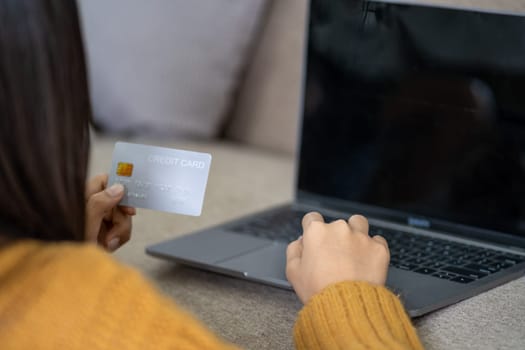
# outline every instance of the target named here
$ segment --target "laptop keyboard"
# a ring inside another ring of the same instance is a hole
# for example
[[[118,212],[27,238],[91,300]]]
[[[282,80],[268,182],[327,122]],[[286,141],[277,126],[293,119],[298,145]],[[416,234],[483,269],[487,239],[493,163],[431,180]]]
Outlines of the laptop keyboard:
[[[381,235],[388,241],[391,257],[390,266],[460,283],[469,283],[508,268],[525,261],[525,257],[517,255],[480,247],[394,230],[370,226],[370,235]],[[283,210],[264,216],[258,217],[250,221],[231,228],[232,231],[236,232],[288,243],[298,238],[302,231],[301,222],[305,212],[294,210]],[[325,216],[325,221],[330,222],[339,219],[334,217]]]

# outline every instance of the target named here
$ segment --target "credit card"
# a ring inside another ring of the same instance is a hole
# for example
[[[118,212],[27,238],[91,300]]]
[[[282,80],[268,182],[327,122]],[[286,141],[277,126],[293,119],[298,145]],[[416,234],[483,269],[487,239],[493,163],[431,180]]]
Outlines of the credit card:
[[[212,158],[210,154],[145,145],[121,142],[117,142],[114,149],[111,170],[109,174],[108,187],[118,182],[125,187],[125,195],[119,204],[129,206],[194,216],[201,215],[209,171]]]

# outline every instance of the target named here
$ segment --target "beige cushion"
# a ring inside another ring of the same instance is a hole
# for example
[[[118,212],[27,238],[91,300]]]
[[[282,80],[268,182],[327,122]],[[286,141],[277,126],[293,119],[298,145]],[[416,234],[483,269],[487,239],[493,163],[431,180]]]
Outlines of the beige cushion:
[[[96,121],[105,131],[138,134],[150,133],[155,135],[211,137],[217,135],[222,128],[224,116],[230,111],[233,94],[238,84],[240,74],[244,67],[266,4],[267,0],[99,0],[79,0],[88,59],[94,116]]]
[[[249,69],[246,79],[240,90],[238,104],[225,134],[232,139],[273,150],[289,153],[295,152],[296,142],[297,123],[299,112],[299,99],[301,83],[302,55],[307,0],[274,0],[270,7],[266,25],[262,32],[259,45],[255,52],[252,64]]]

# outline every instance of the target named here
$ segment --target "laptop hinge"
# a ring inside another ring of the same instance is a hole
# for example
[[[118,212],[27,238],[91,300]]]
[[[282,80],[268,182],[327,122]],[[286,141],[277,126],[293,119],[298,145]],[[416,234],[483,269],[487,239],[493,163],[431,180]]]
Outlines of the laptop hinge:
[[[299,197],[295,200],[294,204],[302,205],[311,207],[320,208],[322,207],[322,205],[321,201],[311,199],[309,198]]]

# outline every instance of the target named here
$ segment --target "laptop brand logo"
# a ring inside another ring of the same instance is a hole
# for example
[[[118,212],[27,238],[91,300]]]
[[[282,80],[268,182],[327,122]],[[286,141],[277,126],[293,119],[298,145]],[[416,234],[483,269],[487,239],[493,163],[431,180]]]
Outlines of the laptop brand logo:
[[[424,219],[411,217],[408,217],[408,225],[417,227],[426,228],[430,228],[430,221]]]

